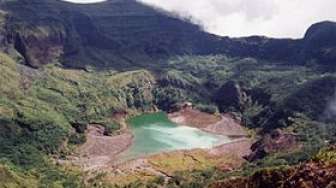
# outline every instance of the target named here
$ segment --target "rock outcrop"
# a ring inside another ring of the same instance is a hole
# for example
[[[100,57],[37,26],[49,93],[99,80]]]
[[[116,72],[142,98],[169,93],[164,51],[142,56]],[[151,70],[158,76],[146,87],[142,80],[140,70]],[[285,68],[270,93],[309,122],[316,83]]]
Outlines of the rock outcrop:
[[[285,133],[282,131],[278,129],[277,129],[268,134],[267,134],[261,139],[252,145],[251,150],[252,148],[252,153],[246,157],[247,160],[252,161],[258,160],[263,158],[269,154],[280,152],[292,151],[300,147],[297,136],[293,135],[294,134]]]

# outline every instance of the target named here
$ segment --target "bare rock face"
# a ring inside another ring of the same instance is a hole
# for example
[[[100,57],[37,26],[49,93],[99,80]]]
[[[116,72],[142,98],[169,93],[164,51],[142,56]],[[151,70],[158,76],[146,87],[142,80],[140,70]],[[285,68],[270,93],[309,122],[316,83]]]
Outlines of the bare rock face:
[[[12,36],[9,36],[9,40],[14,44],[14,48],[23,56],[27,65],[37,68],[43,65],[52,63],[56,63],[60,58],[63,53],[64,33],[51,30],[50,28],[39,28],[39,30],[31,31],[35,33],[26,35],[23,33],[17,33]]]
[[[286,133],[278,129],[277,129],[266,135],[261,139],[252,145],[251,150],[252,148],[252,153],[245,158],[250,161],[254,161],[262,158],[269,154],[281,151],[283,152],[288,151],[290,151],[299,147],[300,147],[298,143],[297,138],[295,135]]]

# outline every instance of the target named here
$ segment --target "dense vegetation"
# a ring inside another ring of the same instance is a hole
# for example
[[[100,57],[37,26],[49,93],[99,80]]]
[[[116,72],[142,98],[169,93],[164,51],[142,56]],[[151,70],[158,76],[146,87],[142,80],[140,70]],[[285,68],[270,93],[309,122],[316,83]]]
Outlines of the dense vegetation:
[[[320,70],[315,67],[301,66],[291,66],[285,64],[261,61],[251,58],[229,58],[225,56],[186,56],[172,59],[168,63],[169,67],[161,72],[158,82],[160,86],[157,90],[171,91],[159,97],[158,106],[172,108],[165,105],[188,100],[200,105],[206,104],[223,112],[233,112],[242,118],[245,126],[260,130],[260,136],[278,128],[286,132],[297,136],[300,147],[291,151],[280,151],[268,154],[260,159],[247,164],[237,171],[227,173],[211,168],[206,171],[184,172],[177,172],[169,182],[167,187],[204,187],[209,186],[214,182],[233,176],[252,176],[265,169],[276,171],[283,168],[285,174],[287,169],[291,169],[295,165],[311,159],[318,153],[320,149],[336,142],[335,138],[336,132],[333,107],[335,98],[336,78],[334,73]],[[136,182],[129,186],[158,186],[163,182],[158,179],[148,184],[141,182]]]
[[[84,5],[80,6],[54,0],[0,0],[0,187],[76,187],[93,186],[84,181],[85,174],[75,167],[58,164],[57,160],[70,154],[74,147],[85,142],[85,131],[89,123],[101,124],[105,129],[105,135],[114,135],[122,124],[116,116],[120,114],[132,115],[158,109],[166,111],[175,110],[179,103],[191,101],[196,108],[209,113],[230,112],[242,120],[244,126],[256,133],[256,139],[270,136],[277,129],[297,137],[299,147],[292,151],[277,151],[268,153],[244,165],[241,169],[228,173],[213,169],[192,172],[188,171],[176,172],[168,183],[167,187],[203,187],[232,176],[244,177],[242,181],[254,181],[253,177],[276,171],[289,175],[293,166],[311,159],[328,163],[334,162],[334,149],[318,151],[322,148],[335,143],[336,130],[335,125],[336,106],[335,41],[336,25],[332,22],[324,22],[316,24],[309,28],[304,38],[299,40],[277,39],[270,39],[263,37],[251,37],[234,39],[212,35],[205,32],[198,26],[169,14],[131,0],[119,1],[110,0],[101,4]],[[156,187],[164,183],[164,179],[160,177],[146,186]],[[142,182],[133,182],[130,187],[144,186]]]
[[[106,127],[109,132],[113,132],[113,129],[118,129],[117,123],[112,118],[113,114],[118,112],[149,111],[153,108],[153,100],[150,85],[154,81],[149,72],[141,70],[125,73],[106,72],[102,73],[90,73],[74,70],[65,70],[55,66],[48,66],[39,71],[17,64],[5,54],[1,53],[0,58],[1,83],[0,114],[0,157],[3,163],[12,167],[19,172],[26,170],[38,176],[38,184],[46,186],[60,180],[59,184],[69,188],[68,182],[72,182],[79,186],[80,182],[79,177],[66,174],[47,157],[53,155],[60,157],[70,152],[71,144],[79,144],[85,141],[84,133],[85,127],[88,123],[99,123]],[[5,165],[2,170],[12,173]],[[77,177],[76,181],[72,180]]]
[[[50,156],[61,157],[68,154],[73,145],[85,142],[84,131],[88,123],[99,123],[106,127],[112,135],[114,129],[118,129],[117,123],[113,118],[113,114],[126,112],[130,114],[154,110],[155,105],[164,110],[171,109],[180,102],[191,101],[199,108],[209,112],[226,111],[234,112],[243,118],[246,127],[259,127],[267,131],[279,127],[286,131],[300,135],[300,142],[304,144],[302,149],[289,154],[275,153],[248,165],[238,174],[251,175],[257,169],[282,165],[291,165],[309,159],[317,153],[320,148],[334,142],[335,128],[332,120],[333,112],[327,112],[334,96],[335,78],[332,73],[326,73],[320,72],[313,67],[291,66],[284,64],[260,61],[250,58],[229,58],[225,56],[185,56],[171,59],[159,74],[153,73],[143,70],[118,73],[113,71],[102,72],[75,70],[67,70],[54,65],[46,66],[38,70],[17,64],[5,54],[1,52],[1,103],[0,107],[1,115],[1,140],[0,145],[3,171],[19,178],[32,178],[28,183],[39,185],[51,185],[55,181],[67,188],[67,182],[76,182],[74,186],[81,186],[82,182],[78,172],[65,170],[60,166],[56,165],[50,160]],[[190,174],[186,172],[176,176],[183,179],[174,181],[180,181],[188,176],[204,177],[191,182],[202,185],[212,182],[214,177],[218,180],[224,176],[218,176],[216,169],[209,169],[209,172],[197,172]],[[220,99],[230,95],[229,91],[233,91],[232,105]],[[316,97],[316,91],[322,96]],[[52,180],[49,175],[57,179]]]

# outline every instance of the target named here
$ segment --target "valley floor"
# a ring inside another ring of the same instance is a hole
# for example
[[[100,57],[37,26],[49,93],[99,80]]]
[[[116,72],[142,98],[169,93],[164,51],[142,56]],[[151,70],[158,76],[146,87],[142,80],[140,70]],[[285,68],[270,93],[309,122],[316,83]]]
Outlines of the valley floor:
[[[90,125],[86,133],[87,141],[76,150],[77,156],[71,159],[73,164],[80,166],[86,171],[91,172],[107,172],[103,179],[104,182],[112,183],[119,182],[116,184],[121,185],[138,180],[140,180],[144,178],[150,180],[156,177],[163,177],[167,180],[170,179],[174,172],[178,171],[193,170],[201,170],[214,167],[225,171],[237,168],[243,164],[245,160],[242,158],[251,152],[250,149],[253,140],[247,137],[246,131],[240,126],[239,122],[228,115],[216,116],[201,112],[193,109],[188,109],[168,115],[171,120],[178,124],[191,126],[213,133],[232,137],[234,141],[209,149],[204,149],[182,150],[170,152],[164,152],[127,161],[120,159],[119,155],[128,149],[131,145],[133,140],[133,136],[130,130],[124,129],[119,135],[113,136],[104,136],[104,128],[98,125]]]

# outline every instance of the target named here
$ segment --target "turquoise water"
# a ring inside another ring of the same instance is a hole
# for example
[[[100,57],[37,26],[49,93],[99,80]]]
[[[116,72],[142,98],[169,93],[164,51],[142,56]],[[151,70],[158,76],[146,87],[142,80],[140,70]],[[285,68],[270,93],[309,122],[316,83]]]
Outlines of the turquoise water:
[[[229,138],[224,136],[216,135],[210,133],[204,132],[198,129],[185,126],[176,125],[170,121],[167,117],[165,113],[156,113],[154,114],[148,114],[139,116],[132,119],[128,121],[130,128],[133,133],[134,137],[134,141],[132,146],[125,152],[122,155],[123,158],[134,158],[138,157],[157,153],[165,151],[170,151],[186,149],[203,148],[211,148],[218,145],[225,143],[230,142]]]

